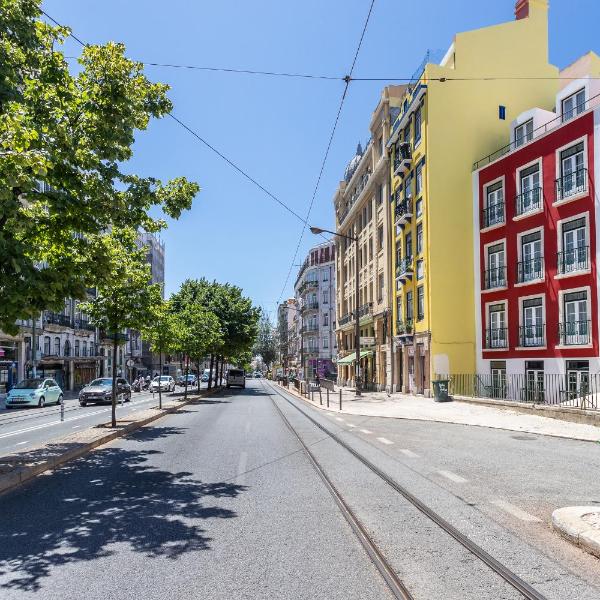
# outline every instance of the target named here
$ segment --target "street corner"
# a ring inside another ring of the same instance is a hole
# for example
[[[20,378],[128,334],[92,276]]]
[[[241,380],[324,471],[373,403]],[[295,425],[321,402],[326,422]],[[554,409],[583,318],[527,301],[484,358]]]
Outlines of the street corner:
[[[565,507],[555,510],[552,515],[552,524],[554,529],[561,535],[570,541],[576,544],[586,551],[600,558],[600,506],[576,506],[574,507]]]

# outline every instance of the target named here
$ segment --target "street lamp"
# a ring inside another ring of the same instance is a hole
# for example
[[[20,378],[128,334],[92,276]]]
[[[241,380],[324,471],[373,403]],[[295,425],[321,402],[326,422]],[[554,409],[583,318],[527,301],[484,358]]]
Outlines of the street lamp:
[[[309,227],[312,234],[318,235],[324,233],[328,233],[335,236],[345,238],[355,242],[355,341],[356,357],[355,378],[356,396],[361,396],[360,365],[360,335],[359,312],[360,293],[359,280],[359,267],[358,254],[359,250],[358,237],[343,234],[313,226]]]

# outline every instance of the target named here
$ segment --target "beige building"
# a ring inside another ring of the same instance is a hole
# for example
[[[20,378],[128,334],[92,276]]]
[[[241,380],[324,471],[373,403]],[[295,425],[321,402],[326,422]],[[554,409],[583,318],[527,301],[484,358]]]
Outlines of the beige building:
[[[367,389],[384,389],[392,385],[392,319],[391,238],[390,212],[388,208],[389,188],[389,160],[385,145],[390,136],[391,124],[397,115],[406,86],[389,86],[384,88],[369,125],[371,137],[364,150],[359,144],[356,154],[348,165],[333,200],[336,216],[336,231],[340,234],[358,238],[358,254],[355,242],[342,237],[337,238],[336,275],[336,332],[338,348],[337,370],[339,384],[353,385],[355,376],[355,319],[358,315],[361,333],[361,373],[363,384]],[[355,307],[355,285],[359,285],[360,303]],[[355,260],[359,264],[359,282],[355,281]]]

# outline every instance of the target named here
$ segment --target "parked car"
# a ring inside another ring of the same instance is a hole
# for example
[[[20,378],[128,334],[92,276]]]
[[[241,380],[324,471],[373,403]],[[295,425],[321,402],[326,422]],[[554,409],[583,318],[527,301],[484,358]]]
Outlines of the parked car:
[[[206,373],[204,373],[201,377],[201,381],[204,382],[208,382],[209,378],[209,375]]]
[[[15,385],[8,393],[6,397],[5,404],[6,408],[11,408],[21,406],[36,406],[41,408],[48,404],[60,404],[63,398],[63,392],[54,379],[46,378],[31,378],[23,380]]]
[[[89,403],[112,403],[112,378],[100,378],[94,380],[85,386],[79,393],[79,402],[81,406],[85,406]],[[131,387],[127,381],[123,378],[117,378],[116,387],[117,398],[123,397],[124,401],[130,402],[131,398]]]
[[[150,391],[154,393],[160,391],[166,391],[173,392],[175,389],[175,381],[173,377],[164,375],[154,377],[150,384]]]
[[[245,389],[245,375],[243,369],[229,369],[227,373],[226,380],[226,387],[229,388],[233,386],[238,386]]]
[[[262,373],[259,371],[255,371],[253,375],[254,378],[260,378],[262,377]]]

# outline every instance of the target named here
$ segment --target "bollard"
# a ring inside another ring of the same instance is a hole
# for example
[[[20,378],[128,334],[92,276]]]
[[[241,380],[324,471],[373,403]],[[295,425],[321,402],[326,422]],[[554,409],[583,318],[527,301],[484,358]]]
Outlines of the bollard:
[[[330,405],[329,400],[329,388],[327,388],[326,400],[327,404],[327,408],[329,408]]]
[[[323,403],[322,400],[322,394],[320,386],[319,388],[319,399],[321,407]]]
[[[314,389],[310,389],[310,398],[311,402],[314,402]]]
[[[341,412],[342,408],[342,390],[340,387],[339,394],[339,409]]]
[[[65,416],[64,398],[61,398],[60,405],[60,420],[62,423],[65,419],[64,414]]]
[[[124,394],[121,394],[120,397],[120,404],[122,408],[124,404]]]

